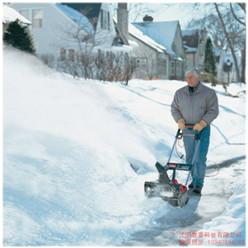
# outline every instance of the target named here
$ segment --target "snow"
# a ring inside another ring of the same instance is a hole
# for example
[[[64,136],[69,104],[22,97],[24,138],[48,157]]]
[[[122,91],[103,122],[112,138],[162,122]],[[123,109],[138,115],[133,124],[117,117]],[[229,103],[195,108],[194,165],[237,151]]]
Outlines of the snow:
[[[144,180],[154,180],[157,176],[154,166],[156,161],[166,162],[177,129],[170,113],[170,105],[174,92],[186,82],[163,80],[150,81],[138,80],[131,80],[128,87],[117,83],[103,83],[92,80],[77,80],[68,75],[52,71],[34,57],[7,47],[4,50],[4,169],[4,245],[11,245],[161,245],[178,245],[180,237],[184,231],[239,232],[242,236],[234,239],[244,239],[245,189],[244,173],[246,164],[243,160],[215,171],[207,176],[202,198],[193,198],[185,208],[180,209],[172,207],[160,199],[147,199],[144,195],[143,186]],[[218,95],[220,106],[220,116],[213,124],[211,131],[211,141],[208,164],[216,163],[245,154],[245,109],[246,95],[238,93],[245,91],[245,85],[230,85],[230,90],[233,94],[239,94],[240,98],[228,97],[221,86],[214,87]],[[130,162],[136,166],[137,173],[131,168]]]
[[[164,47],[169,54],[174,55],[175,55],[175,52],[174,52],[172,47],[176,32],[178,24],[178,21],[166,21],[168,22],[162,21],[164,22],[141,22],[131,23],[144,34],[152,39],[157,43]]]
[[[163,46],[159,44],[148,36],[146,35],[132,24],[129,24],[128,31],[129,29],[129,34],[130,34],[140,40],[156,50],[161,53],[164,53],[165,50],[166,52],[166,48]]]
[[[209,223],[207,223],[203,226],[204,230],[220,231],[225,232],[232,233],[236,233],[236,235],[233,239],[228,236],[228,240],[234,243],[239,244],[239,243],[245,245],[245,239],[246,235],[245,228],[245,205],[244,201],[245,197],[245,183],[243,175],[239,173],[239,177],[234,179],[237,181],[233,187],[229,189],[233,194],[228,201],[225,212],[220,216],[216,217],[214,220]],[[237,179],[241,179],[240,181]],[[223,243],[223,238],[222,241]]]
[[[22,23],[26,24],[30,24],[32,23],[23,16],[15,10],[4,4],[3,7],[3,23],[7,23],[16,21],[17,19]]]

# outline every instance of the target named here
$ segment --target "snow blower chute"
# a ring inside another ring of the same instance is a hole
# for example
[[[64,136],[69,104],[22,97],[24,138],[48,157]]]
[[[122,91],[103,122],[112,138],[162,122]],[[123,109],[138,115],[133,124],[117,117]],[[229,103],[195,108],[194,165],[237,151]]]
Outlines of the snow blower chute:
[[[192,125],[187,125],[185,130],[189,130],[189,132],[180,130],[180,128],[177,132],[174,143],[171,150],[167,164],[163,165],[158,162],[157,161],[155,165],[159,173],[159,177],[157,181],[150,182],[148,181],[144,182],[144,187],[145,193],[147,197],[159,197],[166,201],[170,204],[175,207],[184,207],[188,203],[189,199],[189,193],[188,184],[189,178],[195,162],[199,148],[200,141],[199,137],[199,133],[194,131]],[[182,139],[183,135],[192,136],[196,143],[195,146],[194,155],[192,160],[192,164],[170,162],[177,140]],[[180,184],[176,178],[176,171],[187,171],[188,173],[187,178],[185,184]],[[167,171],[172,171],[171,176],[168,175]]]

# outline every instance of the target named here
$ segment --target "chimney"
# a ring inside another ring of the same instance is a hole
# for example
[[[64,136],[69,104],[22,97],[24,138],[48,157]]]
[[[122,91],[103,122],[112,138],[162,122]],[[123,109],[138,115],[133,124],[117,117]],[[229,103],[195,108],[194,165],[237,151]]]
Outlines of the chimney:
[[[123,39],[125,44],[128,44],[128,16],[127,3],[118,3],[117,16],[117,27],[120,33],[121,38]]]
[[[153,22],[153,17],[148,15],[146,15],[143,17],[143,21],[146,22]]]

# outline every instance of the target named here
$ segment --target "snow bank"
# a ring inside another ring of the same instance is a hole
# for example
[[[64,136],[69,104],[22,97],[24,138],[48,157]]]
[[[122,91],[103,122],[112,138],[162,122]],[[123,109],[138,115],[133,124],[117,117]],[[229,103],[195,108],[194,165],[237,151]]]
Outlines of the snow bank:
[[[136,223],[142,218],[142,203],[143,199],[142,182],[133,181],[137,176],[130,166],[129,161],[150,161],[154,164],[155,159],[151,152],[142,144],[136,129],[132,128],[121,115],[114,114],[110,100],[101,90],[101,86],[94,81],[85,82],[78,86],[78,81],[66,76],[53,72],[33,57],[12,49],[6,49],[4,55],[4,128],[5,136],[4,140],[5,168],[4,173],[5,217],[5,243],[9,245],[28,244],[77,244],[81,242],[97,242],[94,238],[98,230],[100,236],[108,237],[105,242],[103,237],[99,243],[110,242],[115,231],[125,227],[126,223],[121,223],[123,219]],[[120,224],[116,226],[112,225],[111,216],[130,216],[129,218],[119,217]],[[18,231],[23,225],[24,231]],[[132,187],[139,188],[132,192]],[[104,227],[106,234],[101,234]],[[30,234],[24,237],[24,232]],[[116,241],[120,238],[113,236]]]

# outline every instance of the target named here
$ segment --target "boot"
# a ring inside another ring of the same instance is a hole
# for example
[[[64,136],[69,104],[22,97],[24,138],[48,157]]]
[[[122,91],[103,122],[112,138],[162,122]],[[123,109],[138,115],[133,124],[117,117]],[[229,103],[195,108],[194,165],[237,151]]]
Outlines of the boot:
[[[194,187],[194,185],[192,181],[188,186],[189,189],[193,189]]]
[[[196,186],[193,190],[194,193],[201,195],[202,187]]]

